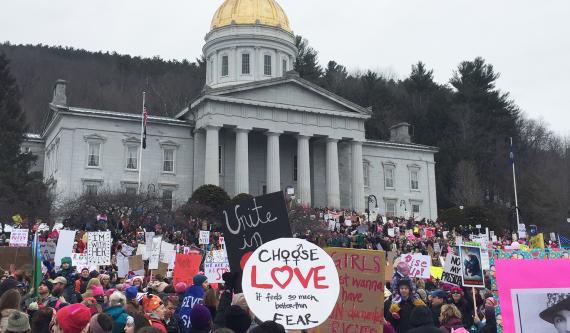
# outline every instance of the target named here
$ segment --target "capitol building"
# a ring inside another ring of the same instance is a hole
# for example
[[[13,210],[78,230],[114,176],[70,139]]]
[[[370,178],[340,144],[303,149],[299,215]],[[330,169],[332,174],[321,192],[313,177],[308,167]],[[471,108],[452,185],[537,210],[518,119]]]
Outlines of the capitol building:
[[[151,188],[174,206],[186,202],[194,190],[206,183],[223,187],[231,197],[243,192],[257,195],[283,190],[292,192],[299,201],[318,207],[343,208],[364,212],[369,194],[376,197],[380,214],[437,218],[437,209],[434,155],[438,148],[412,143],[407,122],[393,125],[388,141],[367,140],[365,133],[365,121],[371,117],[371,110],[351,102],[299,77],[293,68],[297,53],[293,31],[285,12],[275,0],[225,0],[213,16],[203,49],[207,65],[206,83],[201,95],[174,117],[148,116],[146,147],[141,153],[141,115],[75,107],[67,103],[66,80],[56,82],[46,124],[41,135],[30,135],[24,145],[39,155],[45,181],[59,200],[110,189],[136,193],[140,167],[143,190]]]

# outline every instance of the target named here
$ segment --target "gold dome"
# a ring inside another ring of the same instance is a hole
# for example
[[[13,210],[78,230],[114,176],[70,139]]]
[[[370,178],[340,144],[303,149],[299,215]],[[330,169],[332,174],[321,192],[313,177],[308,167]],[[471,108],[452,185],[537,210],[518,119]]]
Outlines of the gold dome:
[[[281,28],[291,33],[288,18],[281,6],[274,0],[225,0],[224,2],[215,13],[211,23],[211,29],[219,28],[233,24],[255,24],[257,23],[268,26]]]

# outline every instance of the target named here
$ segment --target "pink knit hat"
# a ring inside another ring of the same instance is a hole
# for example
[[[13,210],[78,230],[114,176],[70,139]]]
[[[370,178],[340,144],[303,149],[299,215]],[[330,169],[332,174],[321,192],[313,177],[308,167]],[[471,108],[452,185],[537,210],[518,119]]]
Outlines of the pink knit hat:
[[[175,286],[175,292],[178,294],[185,293],[187,288],[187,284],[183,282],[178,282]]]
[[[92,294],[94,297],[97,296],[103,296],[104,294],[104,290],[102,286],[92,286]]]

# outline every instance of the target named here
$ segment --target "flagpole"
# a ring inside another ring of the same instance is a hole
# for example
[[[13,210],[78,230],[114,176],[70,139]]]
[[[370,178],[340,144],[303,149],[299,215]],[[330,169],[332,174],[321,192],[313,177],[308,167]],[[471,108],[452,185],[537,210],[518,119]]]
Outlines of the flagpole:
[[[138,173],[138,185],[137,189],[139,194],[141,193],[141,185],[142,163],[143,146],[144,134],[144,116],[145,108],[146,96],[146,92],[143,92],[143,100],[141,118],[141,131],[140,146],[139,159],[138,164],[139,162],[138,168],[139,172]]]
[[[519,228],[520,223],[519,212],[518,200],[517,189],[516,179],[515,166],[514,154],[513,149],[513,141],[512,137],[510,137],[511,155],[512,166],[513,180],[514,189],[515,201],[516,218],[517,222],[517,233]]]

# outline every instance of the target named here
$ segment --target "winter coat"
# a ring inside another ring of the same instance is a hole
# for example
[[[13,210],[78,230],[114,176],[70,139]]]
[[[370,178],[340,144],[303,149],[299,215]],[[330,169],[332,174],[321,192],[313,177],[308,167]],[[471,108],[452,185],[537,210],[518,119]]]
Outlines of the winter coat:
[[[441,314],[441,309],[443,305],[444,304],[438,304],[440,305],[435,305],[431,307],[431,310],[433,321],[436,327],[439,327],[440,325],[440,324],[439,318]]]
[[[425,306],[419,306],[415,307],[411,314],[410,321],[411,329],[406,332],[408,333],[444,333],[442,329],[437,328],[434,324],[432,316],[432,312]]]
[[[226,314],[231,305],[232,299],[232,293],[227,291],[222,293],[216,313],[216,317],[213,317],[214,324],[214,328],[218,328],[225,327],[225,320]]]
[[[128,315],[126,311],[123,307],[119,306],[115,306],[113,307],[109,307],[103,312],[111,316],[113,320],[113,326],[112,333],[124,333]]]
[[[451,333],[453,329],[454,330],[460,328],[464,328],[464,326],[462,320],[458,318],[451,318],[450,320],[444,323],[442,323],[441,328],[442,329],[446,332]]]
[[[179,306],[179,310],[177,311],[179,315],[179,325],[181,333],[189,333],[191,328],[190,315],[192,309],[196,304],[200,304],[202,302],[205,292],[202,286],[194,285],[188,288]]]
[[[385,304],[385,316],[386,320],[390,322],[396,331],[398,333],[405,333],[411,328],[410,323],[410,317],[413,310],[415,306],[413,302],[412,298],[409,298],[405,300],[402,299],[398,304],[400,309],[399,314],[399,318],[394,318],[389,310],[392,304],[391,299],[387,300]]]
[[[162,333],[167,333],[167,331],[165,326],[163,322],[159,319],[153,318],[148,316],[146,317],[150,322],[152,327],[157,328]]]
[[[467,329],[468,329],[472,326],[474,322],[473,317],[473,308],[472,301],[470,302],[464,297],[463,297],[456,303],[452,301],[452,305],[453,304],[458,308],[462,315],[462,320],[463,326]]]

